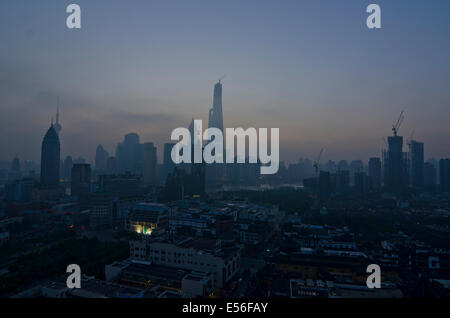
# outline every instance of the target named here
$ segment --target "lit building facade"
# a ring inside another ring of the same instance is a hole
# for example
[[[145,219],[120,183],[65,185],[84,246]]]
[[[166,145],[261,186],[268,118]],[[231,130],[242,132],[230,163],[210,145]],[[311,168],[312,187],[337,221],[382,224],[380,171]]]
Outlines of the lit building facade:
[[[169,209],[168,207],[162,204],[152,203],[136,203],[133,208],[129,215],[128,220],[128,229],[139,234],[147,235],[151,235],[156,229],[160,230],[167,229],[168,225]]]

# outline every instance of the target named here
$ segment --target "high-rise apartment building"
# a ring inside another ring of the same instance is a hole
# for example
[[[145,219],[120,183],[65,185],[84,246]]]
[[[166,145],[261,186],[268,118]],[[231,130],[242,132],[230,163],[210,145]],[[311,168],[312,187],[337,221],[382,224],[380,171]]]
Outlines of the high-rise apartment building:
[[[145,185],[156,185],[157,181],[156,171],[157,163],[157,149],[153,143],[144,143],[143,148],[143,180]]]
[[[369,159],[368,167],[369,173],[370,183],[370,187],[373,189],[380,189],[381,185],[381,172],[382,174],[381,166],[381,162],[380,158],[376,157],[374,157]]]
[[[410,144],[410,158],[411,168],[410,166],[411,172],[411,187],[421,189],[424,185],[424,143],[412,140]]]
[[[450,193],[450,159],[441,159],[439,163],[440,187],[441,192],[443,192]]]

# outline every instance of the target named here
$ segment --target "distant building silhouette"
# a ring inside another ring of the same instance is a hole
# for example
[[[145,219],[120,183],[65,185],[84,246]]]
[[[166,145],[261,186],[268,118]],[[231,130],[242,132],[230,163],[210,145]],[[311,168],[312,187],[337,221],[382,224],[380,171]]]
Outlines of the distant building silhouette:
[[[110,175],[113,175],[118,173],[117,168],[117,162],[116,157],[108,157],[106,163],[106,173]]]
[[[63,167],[62,176],[64,180],[70,181],[71,179],[71,172],[73,165],[73,161],[71,156],[67,156],[65,160],[64,159]]]
[[[410,151],[411,169],[410,167],[411,173],[411,186],[414,188],[421,189],[424,185],[424,143],[412,140],[410,144]]]
[[[79,157],[73,160],[73,164],[82,164],[86,163],[86,159],[82,157]]]
[[[16,180],[5,185],[5,193],[4,200],[6,201],[27,202],[32,202],[32,195],[34,187],[34,180],[30,178],[24,178],[26,179]]]
[[[175,145],[175,143],[165,143],[164,146],[164,156],[163,160],[164,170],[164,174],[162,178],[164,181],[165,179],[169,173],[171,173],[175,167],[175,163],[173,161],[171,157],[171,153],[172,149]]]
[[[186,194],[191,195],[196,195],[203,196],[205,193],[206,188],[205,187],[205,183],[206,165],[203,161],[202,163],[192,163],[190,176],[189,177],[187,183],[186,190]]]
[[[380,158],[376,157],[374,157],[369,159],[368,170],[369,170],[370,184],[372,189],[380,189],[381,185],[381,177],[382,171],[381,166],[381,162]]]
[[[108,152],[104,149],[102,145],[98,145],[96,151],[95,164],[95,168],[100,170],[104,171],[106,170],[107,160],[107,159],[109,156]]]
[[[184,198],[185,190],[185,182],[187,175],[184,169],[180,169],[175,167],[173,171],[168,174],[165,181],[163,201],[172,201],[181,200]]]
[[[42,143],[41,156],[41,176],[40,174],[41,186],[44,188],[54,188],[59,186],[59,180],[60,158],[60,143],[59,138],[57,133],[52,125],[48,130],[44,138]]]
[[[364,165],[362,161],[363,160],[354,160],[350,162],[349,168],[351,177],[351,181],[354,186],[355,182],[355,177],[356,173],[358,173],[364,171]]]
[[[384,182],[386,187],[390,190],[396,192],[402,191],[403,189],[407,188],[408,184],[409,175],[408,170],[408,164],[407,153],[403,153],[403,137],[395,135],[396,136],[388,136],[388,150],[383,152],[384,170]]]
[[[18,156],[15,156],[11,164],[11,171],[14,172],[19,172],[21,171],[20,158],[19,160]]]
[[[107,193],[111,195],[115,198],[121,198],[133,196],[138,196],[144,193],[142,186],[142,177],[139,175],[134,175],[130,173],[120,175],[99,175],[98,188],[100,192]]]
[[[349,166],[346,160],[340,160],[338,164],[337,165],[337,170],[340,171],[349,171]]]
[[[337,192],[342,193],[346,193],[349,191],[350,187],[350,172],[347,170],[338,170],[335,175],[335,187]]]
[[[360,194],[364,194],[368,192],[369,191],[370,183],[370,179],[365,172],[358,172],[356,173],[355,174],[355,189],[356,193]]]
[[[157,181],[156,177],[157,157],[157,148],[155,147],[153,143],[144,143],[143,148],[143,172],[144,184],[148,186],[149,185],[156,185]]]
[[[122,173],[129,172],[137,174],[142,174],[143,155],[142,146],[140,143],[140,139],[138,134],[134,133],[130,133],[124,136],[124,141],[118,144],[116,152],[117,163],[118,167],[118,173]]]
[[[18,180],[22,178],[22,174],[21,170],[20,159],[19,160],[18,156],[15,156],[11,164],[11,168],[8,174],[8,179],[9,181],[13,181]]]
[[[90,189],[91,179],[91,166],[88,164],[74,164],[71,173],[71,195],[77,197],[80,202],[86,204],[89,202]]]
[[[36,163],[32,160],[26,160],[23,165],[23,175],[24,175],[28,178],[35,179],[39,168]]]
[[[336,172],[337,168],[337,166],[335,162],[331,160],[327,160],[329,161],[325,164],[324,170],[329,172],[332,173]]]
[[[182,200],[185,196],[203,196],[205,193],[205,163],[196,163],[192,162],[190,165],[189,172],[184,169],[180,168],[176,166],[167,176],[165,182],[164,197],[164,201]]]
[[[441,159],[439,163],[440,177],[440,188],[441,192],[443,192],[450,193],[450,159]]]
[[[437,184],[437,172],[436,167],[432,164],[433,163],[428,162],[424,163],[424,186],[428,189],[434,190]]]
[[[320,199],[328,199],[332,191],[331,182],[331,176],[330,172],[326,171],[320,171],[319,178],[319,195]]]

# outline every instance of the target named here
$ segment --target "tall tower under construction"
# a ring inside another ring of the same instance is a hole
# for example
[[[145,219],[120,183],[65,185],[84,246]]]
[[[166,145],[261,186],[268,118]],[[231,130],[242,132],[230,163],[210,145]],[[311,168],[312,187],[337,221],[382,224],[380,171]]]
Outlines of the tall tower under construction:
[[[396,135],[404,118],[402,112],[397,122],[393,127],[393,136],[388,136],[388,151],[383,151],[384,181],[385,187],[394,192],[400,192],[408,186],[409,180],[409,173],[408,154],[403,151],[403,137]]]
[[[222,99],[222,85],[219,79],[219,82],[215,84],[214,88],[213,101],[213,105],[209,112],[209,115],[208,128],[216,128],[220,129],[223,134],[223,122]]]
[[[223,122],[222,99],[222,85],[220,79],[214,86],[213,99],[213,103],[212,107],[209,112],[208,128],[216,128],[221,130],[224,135]],[[224,177],[225,173],[223,165],[219,164],[212,164],[207,166],[206,172],[206,176],[207,182],[209,186],[213,186]],[[221,158],[225,159],[225,145],[223,145],[222,153],[223,157]]]

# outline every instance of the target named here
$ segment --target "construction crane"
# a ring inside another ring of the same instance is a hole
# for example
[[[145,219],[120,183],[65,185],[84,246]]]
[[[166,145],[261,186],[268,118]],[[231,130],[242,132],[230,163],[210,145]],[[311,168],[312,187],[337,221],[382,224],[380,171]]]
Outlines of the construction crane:
[[[397,121],[392,127],[392,129],[394,136],[397,136],[398,130],[399,130],[402,123],[404,119],[404,112],[403,109],[399,116]]]
[[[323,150],[325,149],[322,148],[316,160],[313,165],[315,172],[315,178],[318,178],[318,171],[321,157],[323,153]]]
[[[227,75],[223,75],[223,76],[219,78],[218,82],[221,83],[221,82],[226,76]]]

